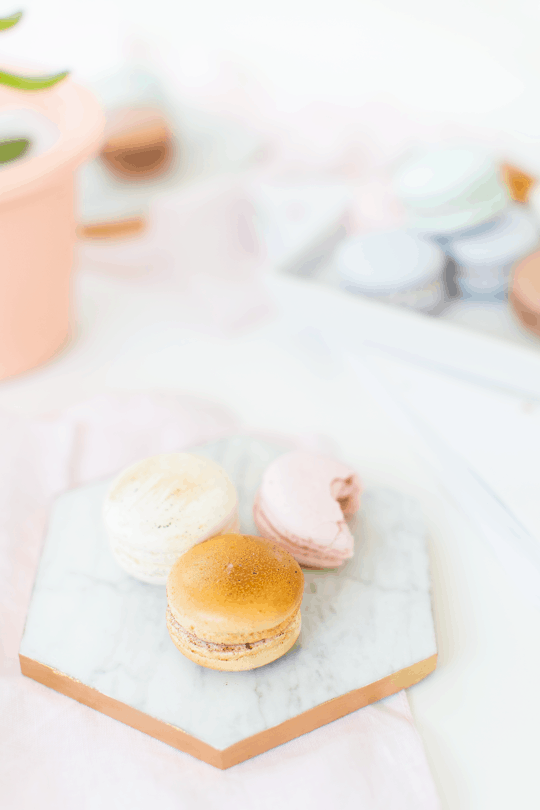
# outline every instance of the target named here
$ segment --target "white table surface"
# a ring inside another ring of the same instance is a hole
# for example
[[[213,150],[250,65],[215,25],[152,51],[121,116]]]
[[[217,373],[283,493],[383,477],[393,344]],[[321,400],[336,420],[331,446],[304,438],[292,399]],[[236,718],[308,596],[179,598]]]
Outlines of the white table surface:
[[[186,393],[211,398],[232,409],[251,428],[287,432],[313,432],[327,435],[344,448],[352,441],[361,448],[370,475],[420,497],[429,523],[435,621],[440,661],[435,674],[408,691],[410,700],[444,808],[532,808],[538,801],[537,766],[539,753],[540,697],[536,683],[540,664],[540,614],[529,606],[468,520],[437,486],[429,470],[416,457],[409,441],[388,419],[374,399],[320,339],[319,327],[344,326],[354,338],[355,330],[386,334],[407,344],[430,345],[432,351],[462,351],[492,359],[493,368],[506,364],[508,377],[527,388],[536,371],[540,374],[540,353],[462,331],[459,327],[411,315],[288,278],[269,277],[265,285],[273,313],[252,328],[225,338],[191,331],[182,326],[183,298],[170,290],[169,282],[115,277],[86,265],[77,274],[77,329],[69,350],[39,370],[0,385],[0,408],[35,416],[101,392],[155,390]],[[535,468],[522,431],[510,442],[507,427],[518,423],[503,414],[526,414],[538,425],[538,414],[512,394],[483,390],[483,407],[478,406],[478,386],[386,359],[386,370],[411,396],[411,405],[424,404],[454,436],[464,427],[462,447],[477,464],[496,458],[490,475],[509,491],[536,530],[540,524],[536,485],[527,490],[518,485]],[[500,410],[493,431],[475,443],[475,427],[491,404]],[[447,409],[455,395],[458,406]],[[436,396],[447,404],[444,412]]]

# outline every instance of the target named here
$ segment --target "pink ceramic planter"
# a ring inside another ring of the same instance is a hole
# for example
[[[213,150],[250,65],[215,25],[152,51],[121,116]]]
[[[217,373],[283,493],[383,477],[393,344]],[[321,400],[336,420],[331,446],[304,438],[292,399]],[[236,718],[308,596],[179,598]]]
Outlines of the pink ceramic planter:
[[[56,130],[54,142],[40,154],[23,158],[8,166],[0,167],[0,380],[23,372],[49,359],[67,342],[69,331],[70,303],[70,284],[76,237],[76,216],[74,200],[74,178],[77,167],[99,150],[104,126],[104,116],[97,101],[90,92],[74,83],[69,78],[52,88],[38,92],[23,92],[0,87],[0,117],[11,111],[31,111],[48,119]]]

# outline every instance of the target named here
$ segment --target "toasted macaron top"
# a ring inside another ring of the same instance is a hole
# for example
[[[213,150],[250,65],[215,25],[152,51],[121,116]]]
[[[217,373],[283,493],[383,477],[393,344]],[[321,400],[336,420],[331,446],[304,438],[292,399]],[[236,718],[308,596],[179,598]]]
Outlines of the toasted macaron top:
[[[221,527],[234,513],[237,507],[237,494],[231,481],[223,469],[211,459],[187,453],[169,453],[146,458],[123,470],[112,483],[104,505],[104,518],[109,532],[124,538],[129,545],[143,549],[164,551],[177,549],[194,542],[198,542],[219,531]]]
[[[184,629],[205,640],[221,643],[240,643],[264,638],[266,631],[278,632],[281,625],[287,625],[296,614],[301,604],[304,584],[303,574],[298,564],[291,555],[276,544],[263,538],[237,534],[227,534],[212,538],[192,548],[178,559],[170,572],[167,583],[168,606],[174,618]]]
[[[260,500],[269,520],[277,529],[281,529],[290,534],[324,546],[330,542],[336,549],[349,547],[350,535],[344,519],[359,510],[361,486],[358,476],[349,466],[333,458],[305,451],[291,451],[278,457],[265,469],[259,493]]]

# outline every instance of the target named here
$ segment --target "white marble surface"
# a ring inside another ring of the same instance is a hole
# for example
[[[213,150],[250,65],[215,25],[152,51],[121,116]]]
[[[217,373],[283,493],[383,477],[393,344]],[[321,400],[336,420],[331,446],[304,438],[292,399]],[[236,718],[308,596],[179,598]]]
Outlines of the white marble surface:
[[[53,509],[21,646],[22,654],[53,667],[110,696],[177,727],[220,750],[328,700],[371,683],[435,654],[436,646],[431,609],[429,565],[422,514],[416,501],[405,495],[378,487],[367,487],[355,529],[357,539],[356,556],[338,571],[305,572],[305,592],[302,607],[303,626],[298,643],[285,657],[265,667],[248,672],[224,673],[202,668],[182,656],[169,638],[165,622],[166,595],[164,586],[149,586],[130,577],[119,568],[110,553],[101,518],[102,503],[110,479],[62,494]],[[236,437],[207,445],[197,451],[216,459],[229,472],[239,491],[243,532],[256,533],[250,509],[264,466],[287,447],[246,437]]]

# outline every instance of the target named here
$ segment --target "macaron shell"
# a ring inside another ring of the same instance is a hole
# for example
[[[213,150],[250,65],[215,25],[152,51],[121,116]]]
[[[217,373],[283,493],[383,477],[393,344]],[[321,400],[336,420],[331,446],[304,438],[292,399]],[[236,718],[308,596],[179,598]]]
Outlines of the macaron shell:
[[[180,626],[200,639],[221,644],[251,643],[279,634],[300,608],[303,595],[304,579],[298,563],[280,546],[265,539],[237,534],[229,534],[212,538],[192,548],[175,562],[167,581],[167,596],[169,609]]]
[[[174,618],[170,610],[167,610],[167,627],[172,641],[182,654],[194,662],[206,668],[223,671],[243,671],[258,668],[278,659],[291,649],[300,634],[301,626],[301,615],[299,609],[278,635],[255,642],[253,646],[248,644],[226,645],[217,645],[208,643],[182,632]]]
[[[339,535],[345,535],[345,541],[340,537],[340,549],[336,550],[335,545],[329,545],[324,548],[310,543],[301,537],[289,534],[284,531],[280,532],[271,524],[262,507],[259,495],[256,495],[253,512],[255,523],[262,536],[267,538],[279,544],[295,558],[300,565],[310,568],[337,568],[344,562],[352,557],[354,552],[354,539],[344,521]]]
[[[122,471],[112,483],[104,504],[103,515],[112,549],[119,563],[129,573],[144,581],[163,582],[176,558],[194,545],[221,532],[238,528],[238,502],[235,488],[224,470],[215,461],[187,453],[170,453],[145,459]]]
[[[344,464],[331,458],[301,451],[293,451],[277,458],[265,471],[259,493],[261,507],[270,522],[279,533],[291,537],[301,537],[311,546],[325,548],[331,545],[334,551],[348,553],[351,547],[352,537],[344,525],[344,513],[336,496],[346,487],[350,493],[347,499],[347,513],[352,514],[352,509],[356,510],[359,504],[360,483],[354,471]]]
[[[163,555],[158,552],[146,551],[131,547],[127,544],[111,538],[111,549],[117,562],[125,571],[141,581],[151,584],[165,584],[172,567],[180,555],[177,550]],[[236,508],[232,515],[224,521],[223,525],[215,527],[216,534],[228,532],[239,532],[240,524]],[[203,538],[200,542],[204,542],[208,538]]]

